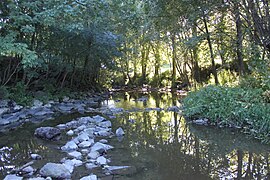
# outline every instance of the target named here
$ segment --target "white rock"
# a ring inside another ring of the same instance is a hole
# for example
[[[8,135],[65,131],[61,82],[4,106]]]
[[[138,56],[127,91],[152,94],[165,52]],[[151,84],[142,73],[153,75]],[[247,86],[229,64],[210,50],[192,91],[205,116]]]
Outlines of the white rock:
[[[81,124],[87,124],[95,121],[94,120],[94,119],[90,117],[82,117],[80,118],[79,118],[78,122]]]
[[[96,151],[105,150],[106,151],[110,149],[113,149],[113,146],[112,146],[98,142],[97,142],[91,147],[91,151]]]
[[[99,165],[103,165],[107,164],[107,159],[105,157],[101,156],[96,159],[98,160],[96,160]]]
[[[74,135],[74,131],[73,130],[69,130],[66,134],[69,136],[73,136]]]
[[[85,133],[84,132],[80,134],[77,138],[79,142],[81,142],[89,140],[89,136]]]
[[[30,155],[33,160],[39,160],[43,158],[38,154],[32,154]]]
[[[78,147],[83,148],[87,148],[94,144],[94,140],[92,139],[87,140],[89,141],[84,141],[79,144],[78,143]]]
[[[124,130],[120,127],[116,130],[116,136],[123,136],[125,134]]]
[[[75,167],[81,166],[83,163],[81,160],[75,159],[70,160],[73,162]]]
[[[97,176],[95,175],[91,175],[83,177],[79,180],[97,180]]]
[[[58,179],[69,179],[71,178],[71,174],[67,168],[66,169],[65,165],[61,164],[52,163],[48,163],[42,167],[40,171],[40,173],[42,176],[55,178]]]
[[[21,180],[24,178],[19,176],[12,174],[14,175],[8,175],[3,179],[6,180]]]
[[[94,121],[94,122],[98,123],[103,121],[106,120],[105,118],[99,115],[93,117]]]
[[[78,131],[82,131],[87,128],[86,127],[85,125],[84,125],[82,125],[78,127],[77,129]]]
[[[94,134],[95,128],[86,128],[88,129],[84,129],[84,131],[82,132],[84,132],[90,137],[94,137]]]
[[[69,171],[71,174],[73,173],[74,169],[74,163],[70,160],[66,160],[63,164]]]
[[[102,130],[97,132],[96,131],[95,135],[103,137],[106,137],[111,135],[111,132],[109,132],[106,130]]]
[[[67,125],[65,124],[60,124],[56,126],[57,128],[61,130],[65,130],[67,127]]]
[[[98,141],[101,143],[106,144],[108,143],[108,140],[104,139],[102,139]]]
[[[112,127],[112,125],[111,121],[104,121],[99,123],[98,122],[98,126],[106,128]]]
[[[86,166],[86,168],[90,170],[98,167],[98,166],[93,163],[88,163],[84,166]]]
[[[41,107],[43,104],[44,103],[38,100],[34,100],[33,102],[33,106],[32,109]]]
[[[91,159],[97,159],[100,155],[101,154],[97,151],[91,151],[87,156]]]
[[[33,171],[37,171],[31,166],[28,166],[24,168],[21,170],[25,173],[29,174],[33,174],[35,172]]]
[[[72,141],[67,142],[66,145],[61,147],[62,150],[64,151],[77,150],[78,148],[77,144],[72,140]]]
[[[82,149],[80,150],[83,155],[84,153],[84,155],[89,153],[89,149]]]
[[[46,179],[41,177],[37,177],[35,178],[30,178],[27,180],[47,180],[47,177]]]
[[[77,151],[73,151],[73,152],[68,153],[68,155],[77,159],[81,159],[82,158],[82,154],[81,153]]]

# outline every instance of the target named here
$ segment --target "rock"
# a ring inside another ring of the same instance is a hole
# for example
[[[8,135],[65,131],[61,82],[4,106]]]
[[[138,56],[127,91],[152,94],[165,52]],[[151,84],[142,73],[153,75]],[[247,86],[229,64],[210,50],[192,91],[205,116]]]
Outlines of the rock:
[[[91,170],[98,167],[98,166],[93,163],[86,163],[86,165],[85,165],[88,170]]]
[[[56,126],[58,129],[63,130],[67,129],[67,125],[65,124],[60,124]]]
[[[58,128],[50,127],[41,127],[36,129],[34,135],[35,133],[35,137],[36,136],[43,139],[52,140],[59,140],[61,133],[61,132]]]
[[[6,180],[21,180],[24,178],[19,176],[12,174],[14,175],[8,175],[3,179]]]
[[[102,165],[108,164],[107,163],[107,159],[105,157],[101,156],[97,158],[97,161],[96,159],[97,164]]]
[[[80,150],[83,155],[90,153],[89,152],[89,150],[87,149],[82,149]]]
[[[128,175],[135,174],[137,171],[136,167],[132,166],[109,166],[105,168],[110,174],[117,175]]]
[[[0,116],[1,116],[9,111],[9,108],[0,108]]]
[[[109,128],[113,126],[112,125],[111,121],[105,121],[98,123],[98,126],[105,128]]]
[[[47,180],[47,177],[46,179],[41,177],[37,177],[35,178],[30,178],[27,180]]]
[[[106,144],[108,143],[108,140],[104,139],[102,139],[98,141],[101,143]]]
[[[15,105],[13,109],[14,111],[18,111],[24,108],[22,107],[24,106],[16,105]]]
[[[124,130],[120,127],[116,130],[116,136],[123,136],[125,134]]]
[[[83,165],[83,162],[81,160],[75,159],[70,160],[73,162],[75,167],[77,167]]]
[[[42,176],[55,178],[58,179],[69,179],[71,178],[71,174],[69,170],[64,166],[66,165],[54,163],[48,163],[42,167],[40,171],[40,173]]]
[[[85,128],[86,130],[86,125],[82,125],[78,127],[77,130],[79,132],[84,130]]]
[[[28,174],[29,176],[34,175],[32,174],[36,171],[32,166],[28,166],[24,168],[21,170],[22,175],[23,174]]]
[[[124,109],[122,108],[110,108],[110,110],[112,113],[112,114],[116,115],[114,114],[119,114],[124,112]]]
[[[73,160],[65,160],[63,164],[69,171],[71,174],[73,172],[74,168],[75,167],[80,166],[84,163],[82,161],[75,159],[71,159]]]
[[[43,106],[43,102],[40,101],[35,99],[33,102],[33,106],[32,109],[38,108]]]
[[[97,159],[100,155],[101,154],[97,151],[91,151],[87,156],[91,159]]]
[[[81,153],[77,151],[73,151],[73,152],[68,153],[68,155],[76,159],[82,159],[82,154]]]
[[[74,135],[74,131],[73,130],[69,130],[66,134],[69,136],[73,136]]]
[[[59,107],[57,107],[60,112],[65,113],[70,113],[73,108],[73,105],[71,104],[62,103],[57,106]]]
[[[67,142],[66,145],[61,147],[62,150],[65,151],[77,150],[78,148],[77,144],[72,140],[72,141]]]
[[[194,120],[193,123],[199,125],[206,125],[204,126],[208,125],[208,119],[197,119],[199,120]]]
[[[106,137],[112,135],[112,133],[110,132],[107,131],[109,130],[100,130],[100,131],[93,133],[97,136]]]
[[[84,129],[83,133],[84,131],[90,138],[94,137],[94,134],[95,128],[86,128],[88,129]]]
[[[77,138],[79,142],[88,141],[90,139],[88,135],[84,132],[80,134]]]
[[[91,147],[91,151],[98,151],[100,153],[104,151],[106,151],[110,149],[113,149],[113,147],[109,145],[98,142],[96,143]]]
[[[36,154],[32,154],[30,155],[31,159],[36,160],[41,160],[42,158],[40,155]]]
[[[65,96],[63,98],[63,102],[67,102],[71,99],[69,97]]]
[[[89,141],[84,141],[79,144],[78,143],[78,147],[83,148],[87,148],[91,146],[93,143],[94,145],[94,140],[92,139],[87,140]]]
[[[91,175],[83,177],[79,180],[97,180],[97,176],[95,175]]]
[[[87,124],[95,121],[94,120],[94,119],[90,117],[82,117],[80,118],[79,118],[78,122],[81,124]]]
[[[173,107],[169,107],[168,106],[167,111],[178,112],[180,111],[178,107],[176,106],[171,106]]]
[[[107,120],[105,118],[99,115],[95,116],[93,118],[96,123],[97,123]]]
[[[67,128],[77,128],[78,126],[78,121],[71,121],[67,123],[66,124]]]

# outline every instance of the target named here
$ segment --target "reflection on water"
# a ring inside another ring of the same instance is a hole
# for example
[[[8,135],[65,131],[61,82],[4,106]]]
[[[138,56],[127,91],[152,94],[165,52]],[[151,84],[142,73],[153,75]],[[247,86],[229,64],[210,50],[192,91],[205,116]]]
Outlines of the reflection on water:
[[[260,144],[260,143],[232,130],[196,126],[189,123],[179,114],[174,112],[160,111],[144,111],[144,109],[157,107],[166,109],[170,106],[180,106],[179,99],[176,95],[155,93],[147,94],[134,93],[130,94],[127,93],[115,94],[110,100],[104,102],[104,104],[113,107],[119,107],[130,110],[130,112],[117,115],[117,118],[112,120],[113,127],[115,130],[118,126],[122,126],[126,133],[124,139],[120,142],[115,138],[109,139],[109,143],[115,147],[117,147],[108,154],[112,161],[111,165],[131,165],[136,166],[137,170],[136,174],[125,176],[118,176],[114,179],[163,180],[194,179],[270,179],[269,162],[269,146]],[[63,144],[63,142],[50,142],[38,139],[33,137],[34,129],[41,125],[25,125],[24,127],[12,132],[0,135],[0,180],[11,168],[20,166],[30,161],[29,156],[32,153],[37,153],[42,155],[44,159],[35,163],[35,168],[39,168],[47,162],[59,162],[64,155],[56,148]],[[47,125],[54,126],[63,122],[68,121],[79,115],[69,115],[58,118],[54,121],[47,122],[43,126]],[[147,102],[135,101],[142,96],[147,98]],[[79,180],[80,176],[75,175],[74,178]],[[129,119],[133,119],[136,121],[131,123]],[[137,109],[141,111],[134,111]]]
[[[124,147],[120,151],[121,154],[127,153],[131,154],[121,164],[133,162],[138,167],[142,167],[140,172],[131,179],[231,179],[266,179],[270,178],[269,163],[269,147],[247,137],[240,133],[227,129],[220,129],[196,126],[186,122],[185,119],[175,112],[157,111],[133,112],[126,114],[122,114],[117,117],[119,125],[123,126],[127,133],[123,142],[118,145]],[[116,103],[108,102],[113,106],[131,109],[135,107],[140,108],[158,107],[165,108],[169,106],[179,105],[177,97],[170,94],[162,94],[154,93],[150,95],[144,94],[144,96],[149,98],[147,102],[138,102],[133,100],[142,96],[139,94],[131,95],[125,94],[124,97],[120,94],[112,99],[120,99],[121,101]],[[128,122],[128,119],[135,119],[136,123],[132,124]],[[120,152],[113,152],[116,154]]]

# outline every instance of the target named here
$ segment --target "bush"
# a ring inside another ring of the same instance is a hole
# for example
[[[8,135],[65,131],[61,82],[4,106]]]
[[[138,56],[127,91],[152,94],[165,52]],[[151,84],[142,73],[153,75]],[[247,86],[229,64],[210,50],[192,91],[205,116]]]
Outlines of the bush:
[[[11,91],[10,98],[14,100],[19,104],[24,106],[29,105],[33,104],[32,103],[33,97],[27,92],[26,88],[28,88],[23,84],[25,83],[20,82],[16,84],[16,86],[11,89]]]
[[[9,97],[9,92],[7,88],[8,87],[2,86],[0,86],[0,99],[5,99]]]
[[[234,88],[215,86],[208,86],[203,88],[198,91],[192,92],[183,100],[183,107],[185,116],[192,119],[199,118],[208,118],[212,124],[232,127],[230,126],[238,126],[242,127],[245,132],[250,134],[257,138],[261,139],[265,142],[270,142],[270,104],[266,100],[264,93],[266,93],[262,89],[250,88],[246,88],[234,87]]]

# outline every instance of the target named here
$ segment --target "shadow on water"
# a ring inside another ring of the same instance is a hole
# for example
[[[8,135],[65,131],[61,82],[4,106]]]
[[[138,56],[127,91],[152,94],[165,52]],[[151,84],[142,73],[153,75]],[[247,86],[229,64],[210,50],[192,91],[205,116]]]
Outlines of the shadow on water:
[[[270,178],[269,161],[269,146],[260,144],[260,143],[240,133],[227,129],[219,129],[211,127],[206,127],[198,126],[188,123],[179,113],[162,110],[158,111],[150,108],[162,108],[166,109],[171,106],[179,106],[180,104],[176,95],[169,93],[118,93],[102,104],[105,106],[123,108],[130,112],[117,115],[116,119],[112,119],[113,129],[122,126],[126,134],[124,138],[121,142],[115,138],[109,139],[109,143],[116,148],[107,154],[112,159],[110,165],[131,165],[137,167],[137,173],[124,176],[115,176],[115,179],[133,179],[156,180],[207,179],[266,179]],[[17,130],[0,136],[0,172],[1,170],[0,179],[2,179],[8,170],[14,166],[18,167],[30,161],[28,156],[32,153],[37,153],[43,156],[45,160],[39,161],[35,165],[37,169],[47,162],[59,162],[65,155],[56,148],[63,145],[64,141],[56,142],[49,142],[35,138],[33,135],[35,128],[44,125],[54,126],[63,122],[69,121],[81,115],[76,114],[59,117],[54,121],[47,122],[44,124],[28,124]],[[144,101],[137,101],[140,97],[144,97]],[[75,175],[76,180],[81,177]]]
[[[118,146],[123,148],[119,152],[115,151],[113,157],[117,157],[114,161],[122,162],[121,166],[132,162],[137,167],[139,172],[129,179],[220,179],[266,179],[270,178],[269,163],[269,146],[260,144],[259,142],[231,129],[221,129],[210,127],[205,127],[194,125],[189,123],[179,114],[175,112],[159,111],[145,111],[141,112],[133,112],[117,116],[119,125],[124,127],[126,131],[125,139]],[[143,95],[149,98],[147,102],[138,102],[133,99],[143,96],[139,94],[133,95],[126,94],[126,99],[116,103],[111,103],[112,106],[121,107],[129,109],[137,108],[144,109],[142,108],[159,107],[164,108],[171,106],[179,105],[176,96],[171,94],[165,94],[154,93]],[[128,120],[133,119],[137,121],[132,125]],[[123,154],[128,154],[127,158],[123,158]],[[121,97],[117,96],[112,99],[121,99]],[[121,154],[121,159],[118,155]]]

